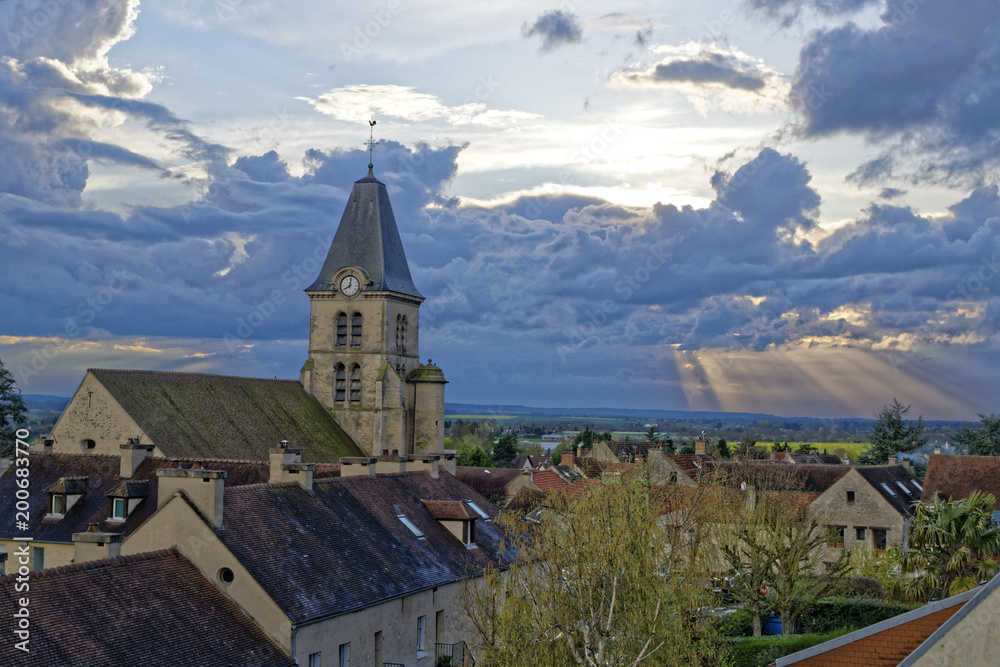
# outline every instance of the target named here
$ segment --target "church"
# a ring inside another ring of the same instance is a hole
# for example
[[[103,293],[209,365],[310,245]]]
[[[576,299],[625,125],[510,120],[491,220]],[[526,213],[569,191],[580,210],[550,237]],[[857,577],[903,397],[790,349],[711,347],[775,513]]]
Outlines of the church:
[[[198,373],[89,369],[46,443],[46,450],[58,453],[119,454],[120,444],[130,440],[155,446],[155,456],[267,459],[270,448],[285,440],[304,451],[308,461],[333,462],[342,457],[393,457],[444,453],[444,373],[430,362],[419,363],[419,308],[424,299],[413,282],[385,184],[375,177],[370,163],[367,176],[355,182],[319,277],[305,291],[311,302],[308,358],[301,369],[299,381],[246,378]]]

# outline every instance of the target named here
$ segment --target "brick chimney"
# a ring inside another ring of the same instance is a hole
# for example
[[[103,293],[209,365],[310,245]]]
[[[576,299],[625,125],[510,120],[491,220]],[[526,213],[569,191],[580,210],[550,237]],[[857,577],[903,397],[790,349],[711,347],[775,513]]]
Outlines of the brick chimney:
[[[574,452],[571,450],[564,450],[561,455],[560,465],[564,465],[566,466],[573,467],[574,463]]]
[[[908,458],[903,458],[901,462],[902,467],[908,472],[911,472],[911,460]]]
[[[107,533],[99,531],[97,523],[90,523],[88,531],[80,533],[75,533],[72,537],[74,545],[74,563],[80,563],[121,556],[121,544],[123,540],[123,535],[118,533]]]
[[[224,485],[227,475],[226,471],[204,469],[201,460],[196,460],[190,469],[174,467],[177,463],[175,459],[168,468],[157,470],[158,484],[158,507],[162,507],[176,491],[183,491],[187,497],[216,528],[221,528],[223,524]]]
[[[374,477],[376,474],[376,468],[378,461],[378,457],[343,457],[340,459],[341,469],[341,477],[362,476],[370,476]]]
[[[121,452],[120,459],[120,469],[119,476],[122,478],[131,478],[144,460],[151,455],[154,449],[154,445],[150,444],[139,444],[140,438],[128,438],[126,444],[120,445]]]
[[[269,453],[270,467],[270,475],[269,479],[270,483],[287,482],[296,482],[308,492],[313,492],[314,464],[302,462],[302,449],[291,448],[288,440],[283,440],[277,448],[272,448]]]
[[[708,454],[706,440],[703,436],[694,440],[695,455],[704,455]]]

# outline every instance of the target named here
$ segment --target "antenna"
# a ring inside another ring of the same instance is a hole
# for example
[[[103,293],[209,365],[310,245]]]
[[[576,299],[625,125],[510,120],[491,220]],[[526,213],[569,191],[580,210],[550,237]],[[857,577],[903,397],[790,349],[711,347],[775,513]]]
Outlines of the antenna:
[[[370,158],[370,162],[368,166],[370,171],[373,167],[373,149],[379,142],[375,141],[373,137],[373,127],[377,124],[374,118],[372,114],[372,118],[368,121],[370,126],[370,139],[364,144],[369,147]]]

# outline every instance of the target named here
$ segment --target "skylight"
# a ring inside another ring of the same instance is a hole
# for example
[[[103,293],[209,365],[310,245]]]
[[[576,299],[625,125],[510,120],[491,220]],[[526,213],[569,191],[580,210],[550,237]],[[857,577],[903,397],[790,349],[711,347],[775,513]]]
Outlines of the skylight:
[[[882,488],[892,497],[896,497],[896,495],[886,483],[881,483]]]
[[[922,485],[915,480],[911,480],[911,484],[915,487],[920,491],[922,492],[923,488]]]
[[[405,516],[405,515],[401,514],[396,516],[401,522],[405,526],[419,539],[426,539],[422,531],[417,527]]]
[[[473,501],[465,499],[464,502],[485,521],[489,521],[490,519],[489,515],[476,504]]]
[[[902,491],[905,495],[911,495],[911,493],[909,489],[901,482],[897,481],[896,484]]]

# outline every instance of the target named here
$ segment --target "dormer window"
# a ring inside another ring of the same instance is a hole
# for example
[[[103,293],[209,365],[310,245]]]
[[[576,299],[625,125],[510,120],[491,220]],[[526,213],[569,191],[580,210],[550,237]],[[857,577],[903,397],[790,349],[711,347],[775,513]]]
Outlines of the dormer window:
[[[61,518],[67,514],[86,492],[87,482],[87,477],[63,477],[44,491],[49,495],[48,506],[49,511],[46,517],[53,518]]]
[[[110,501],[108,522],[124,522],[135,510],[148,494],[148,481],[142,480],[124,480],[106,494]]]
[[[449,500],[422,500],[423,503],[433,517],[456,538],[460,540],[467,548],[472,549],[476,548],[475,539],[475,522],[477,518],[484,517],[488,519],[488,515],[479,508],[469,501]]]

